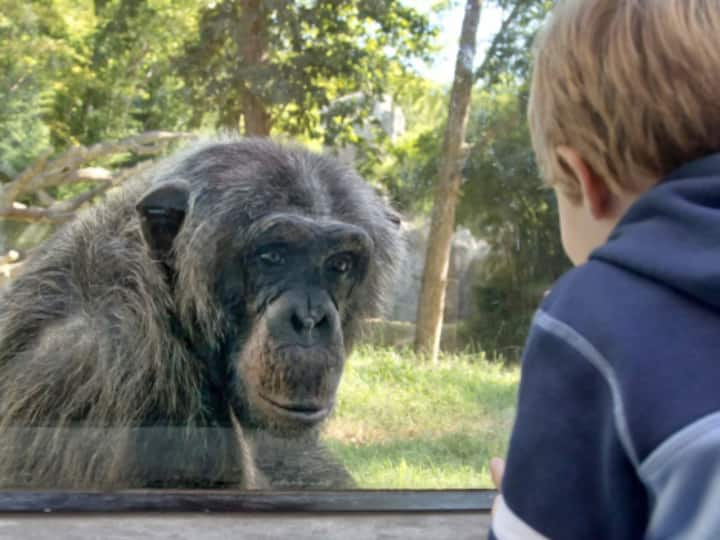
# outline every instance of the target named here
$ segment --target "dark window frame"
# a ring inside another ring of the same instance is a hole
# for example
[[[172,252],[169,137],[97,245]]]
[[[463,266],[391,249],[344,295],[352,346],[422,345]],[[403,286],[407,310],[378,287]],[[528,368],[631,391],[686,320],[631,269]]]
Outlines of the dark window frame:
[[[211,513],[256,512],[314,512],[323,513],[346,512],[486,512],[490,510],[497,491],[484,489],[452,489],[448,490],[403,490],[283,491],[192,490],[133,490],[123,491],[13,490],[0,491],[0,514],[69,513],[75,514],[98,513]]]

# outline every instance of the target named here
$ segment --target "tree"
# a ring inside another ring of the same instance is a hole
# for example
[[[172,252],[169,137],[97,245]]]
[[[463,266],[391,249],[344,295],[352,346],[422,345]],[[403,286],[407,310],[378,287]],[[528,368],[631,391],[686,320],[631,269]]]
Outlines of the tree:
[[[552,191],[543,185],[534,160],[526,118],[527,96],[527,82],[517,83],[513,78],[506,76],[490,88],[476,91],[473,101],[473,110],[468,128],[468,137],[476,142],[464,169],[465,182],[457,214],[458,221],[489,242],[491,249],[473,289],[474,314],[466,323],[467,339],[489,354],[498,354],[509,360],[518,360],[532,316],[547,289],[570,265],[563,252],[559,235],[557,208]]]
[[[465,134],[470,108],[470,101],[473,82],[473,66],[475,55],[477,30],[480,16],[481,0],[467,0],[460,39],[443,145],[442,160],[435,195],[420,295],[416,328],[415,347],[416,351],[429,354],[436,361],[440,343],[450,251],[450,243],[455,224],[455,211],[459,199],[463,165],[466,155]]]
[[[186,45],[184,53],[176,58],[176,68],[192,91],[192,107],[198,113],[194,119],[198,124],[206,117],[213,118],[217,127],[237,129],[244,125],[245,134],[266,135],[274,132],[319,138],[322,114],[330,112],[329,105],[338,98],[356,93],[369,99],[349,109],[337,108],[325,120],[327,141],[338,142],[337,136],[348,136],[348,128],[369,110],[370,101],[385,92],[389,74],[408,69],[413,58],[427,58],[435,32],[426,16],[396,0],[383,1],[371,0],[222,0],[211,4],[201,10],[197,36]]]
[[[65,69],[72,64],[73,49],[68,43],[68,30],[59,12],[58,6],[48,3],[17,2],[13,0],[0,0],[0,83],[0,167],[0,182],[5,181],[19,173],[35,157],[49,147],[49,129],[46,121],[53,95],[54,72]]]
[[[189,34],[195,32],[197,13],[196,2],[189,0],[175,0],[171,2],[155,2],[148,0],[95,0],[91,3],[77,3],[75,18],[83,17],[88,21],[79,32],[73,34],[65,41],[74,50],[70,69],[56,70],[51,112],[47,113],[47,123],[51,131],[53,145],[57,151],[73,145],[85,145],[128,136],[142,131],[167,130],[184,130],[192,115],[187,106],[188,96],[182,80],[174,71],[173,58],[180,53]]]
[[[375,163],[367,163],[364,159],[356,163],[356,167],[367,177],[373,179],[383,188],[398,210],[407,215],[427,215],[431,212],[434,182],[437,178],[439,169],[438,164],[443,141],[443,133],[446,122],[448,103],[447,89],[437,83],[418,77],[406,77],[395,82],[393,89],[397,95],[395,102],[404,113],[405,121],[405,132],[392,143],[382,148]]]

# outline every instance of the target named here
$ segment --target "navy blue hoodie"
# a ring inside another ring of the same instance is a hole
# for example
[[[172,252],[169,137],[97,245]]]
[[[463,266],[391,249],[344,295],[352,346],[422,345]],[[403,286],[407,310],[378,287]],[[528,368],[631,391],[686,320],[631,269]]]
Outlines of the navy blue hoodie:
[[[499,540],[547,538],[555,539],[720,539],[720,153],[683,165],[636,201],[614,230],[606,244],[593,252],[588,262],[563,275],[546,298],[534,318],[524,354],[516,422],[512,434],[505,477],[490,536]]]

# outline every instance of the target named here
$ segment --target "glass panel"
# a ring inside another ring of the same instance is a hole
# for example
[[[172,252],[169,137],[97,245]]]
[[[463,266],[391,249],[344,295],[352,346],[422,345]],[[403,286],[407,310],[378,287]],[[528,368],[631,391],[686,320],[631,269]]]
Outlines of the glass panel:
[[[529,43],[550,2],[484,1],[473,55],[474,32],[455,63],[465,15],[471,24],[466,2],[339,0],[118,0],[23,2],[0,0],[0,488],[454,489],[491,487],[487,461],[504,453],[515,407],[519,356],[531,316],[544,291],[567,266],[558,241],[555,204],[537,177],[525,120]],[[464,138],[471,147],[460,151],[444,139],[462,126],[462,77],[469,81],[469,118]],[[425,260],[433,261],[441,280],[422,285]],[[443,291],[445,305],[434,310],[433,291]],[[434,329],[441,329],[439,354],[433,354]],[[270,138],[276,142],[242,139],[232,133]],[[450,223],[451,241],[442,238],[442,223]],[[428,252],[432,229],[439,239]],[[448,191],[433,191],[444,181]]]

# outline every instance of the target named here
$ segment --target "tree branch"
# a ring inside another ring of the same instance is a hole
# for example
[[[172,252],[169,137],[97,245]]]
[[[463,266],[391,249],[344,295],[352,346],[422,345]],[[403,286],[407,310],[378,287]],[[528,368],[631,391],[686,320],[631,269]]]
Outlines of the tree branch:
[[[36,192],[41,204],[47,207],[57,202],[56,200],[47,193],[47,191],[41,189]]]
[[[51,153],[52,152],[48,150],[41,155],[34,163],[27,168],[15,179],[11,182],[5,185],[0,191],[0,204],[3,206],[10,206],[17,196],[26,191],[33,180],[37,175],[44,168]]]
[[[105,169],[97,167],[80,168],[82,164],[118,153],[131,152],[140,156],[155,155],[168,143],[174,140],[192,137],[191,133],[159,131],[151,131],[132,136],[118,141],[106,141],[97,143],[89,147],[80,146],[71,148],[53,160],[48,161],[49,153],[42,156],[15,179],[4,187],[0,193],[0,207],[9,207],[21,195],[44,188],[73,183],[81,181],[108,180],[112,179],[111,173]]]
[[[63,223],[73,218],[77,209],[85,203],[90,201],[97,196],[102,194],[113,186],[113,182],[104,182],[103,184],[87,191],[71,199],[59,202],[48,208],[38,207],[28,207],[16,204],[8,208],[0,208],[0,218],[35,223]]]
[[[123,170],[108,179],[101,180],[99,185],[82,193],[71,199],[56,202],[47,208],[39,207],[29,207],[16,203],[4,208],[0,208],[0,219],[4,219],[34,223],[48,223],[59,224],[70,220],[74,217],[77,210],[84,204],[103,194],[110,189],[122,183],[129,177],[148,169],[154,162],[150,160],[142,162],[131,168]],[[103,169],[101,171],[110,172]]]
[[[503,20],[500,28],[493,38],[493,40],[484,57],[482,63],[475,72],[473,78],[475,82],[484,77],[489,69],[491,63],[495,57],[498,49],[508,29],[526,6],[524,2],[516,2],[511,12]]]
[[[75,212],[60,212],[46,208],[38,207],[8,207],[6,208],[0,208],[0,219],[4,219],[16,221],[21,221],[31,223],[63,223],[73,218]]]

